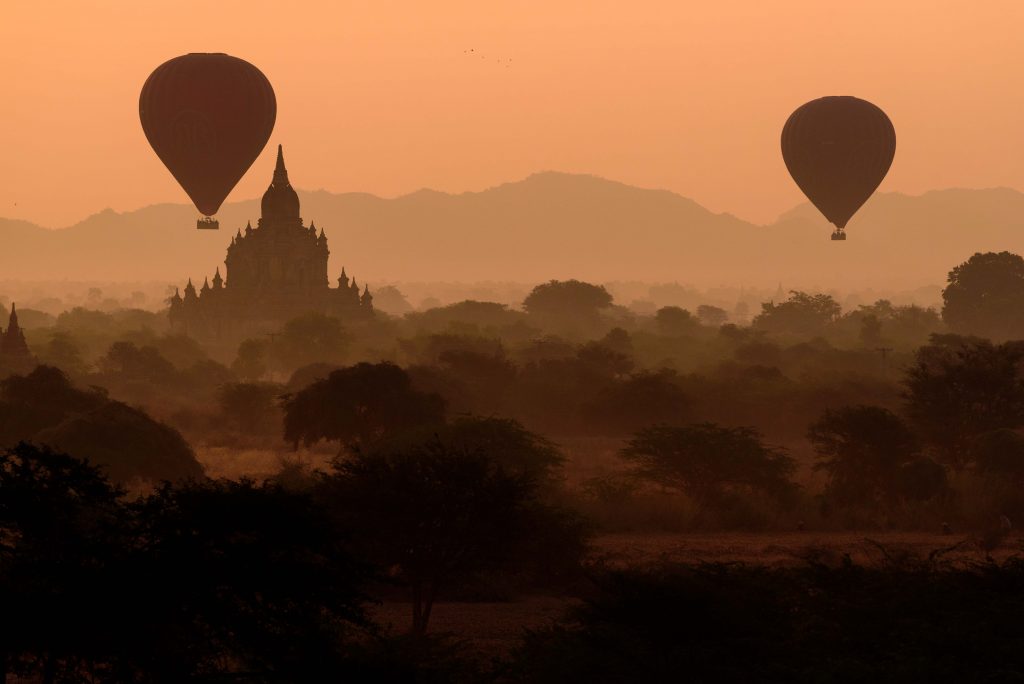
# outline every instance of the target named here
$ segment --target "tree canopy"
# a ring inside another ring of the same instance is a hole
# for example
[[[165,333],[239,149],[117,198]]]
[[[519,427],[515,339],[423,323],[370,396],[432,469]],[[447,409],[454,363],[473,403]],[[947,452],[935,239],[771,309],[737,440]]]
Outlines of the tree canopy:
[[[285,413],[284,438],[296,446],[300,443],[309,446],[321,440],[338,441],[342,448],[353,446],[365,449],[381,439],[403,430],[443,422],[444,402],[438,395],[420,392],[412,388],[409,376],[404,370],[391,363],[362,363],[335,371],[293,394],[285,395],[282,403]]]
[[[789,494],[792,487],[788,478],[795,466],[793,460],[781,449],[764,444],[759,433],[747,427],[724,427],[710,422],[680,426],[657,425],[638,431],[620,452],[621,456],[631,464],[635,475],[653,482],[682,491],[706,507],[718,504],[726,494],[733,492],[757,492],[781,498]]]
[[[574,279],[565,281],[552,280],[547,283],[536,286],[524,300],[523,307],[530,314],[570,317],[588,317],[596,315],[598,311],[611,306],[613,299],[604,286],[594,285]]]
[[[976,253],[965,262],[955,267],[949,272],[947,285],[943,292],[942,318],[953,332],[984,337],[997,341],[1009,339],[1024,339],[1024,260],[1018,255],[1005,251],[997,253]]]

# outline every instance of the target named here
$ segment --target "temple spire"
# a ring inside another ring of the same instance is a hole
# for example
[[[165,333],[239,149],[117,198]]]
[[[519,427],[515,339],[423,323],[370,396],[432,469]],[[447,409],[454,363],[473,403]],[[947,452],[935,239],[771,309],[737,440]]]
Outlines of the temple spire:
[[[289,184],[288,176],[283,157],[283,146],[279,143],[276,165],[273,178],[273,184],[277,185],[281,184],[285,185]]]

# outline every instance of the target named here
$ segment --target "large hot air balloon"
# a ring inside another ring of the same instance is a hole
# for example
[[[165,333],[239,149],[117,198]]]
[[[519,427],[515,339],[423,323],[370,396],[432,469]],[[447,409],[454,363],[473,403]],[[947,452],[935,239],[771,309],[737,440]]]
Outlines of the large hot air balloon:
[[[895,154],[896,139],[893,125],[884,112],[872,103],[851,96],[832,96],[814,100],[801,106],[789,117],[782,131],[781,142],[783,157],[790,174],[807,197],[836,228],[832,235],[832,240],[846,240],[845,227],[852,216],[875,191],[889,170]]]
[[[221,53],[193,53],[171,59],[155,69],[142,88],[139,104],[140,118],[144,132],[155,152],[205,217],[196,224],[200,228],[218,228],[218,223],[212,219],[229,193],[259,155],[271,135],[276,117],[276,99],[271,84],[260,70],[244,60]]]

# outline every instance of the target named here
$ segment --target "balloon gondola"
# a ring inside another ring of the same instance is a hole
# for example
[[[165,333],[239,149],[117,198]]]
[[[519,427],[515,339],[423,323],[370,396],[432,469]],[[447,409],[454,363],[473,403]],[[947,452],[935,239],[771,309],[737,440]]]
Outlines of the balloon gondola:
[[[896,143],[895,129],[887,115],[873,103],[850,96],[822,97],[804,104],[791,114],[782,131],[781,144],[784,161],[793,179],[812,203],[835,227],[830,239],[846,241],[846,224],[874,192],[886,175],[894,158]]]
[[[145,83],[140,94],[139,111],[142,128],[155,152],[203,215],[197,222],[197,229],[218,229],[220,223],[213,218],[230,192],[259,155],[271,135],[276,118],[276,98],[271,84],[260,70],[244,60],[221,53],[193,53],[171,59],[155,69]]]

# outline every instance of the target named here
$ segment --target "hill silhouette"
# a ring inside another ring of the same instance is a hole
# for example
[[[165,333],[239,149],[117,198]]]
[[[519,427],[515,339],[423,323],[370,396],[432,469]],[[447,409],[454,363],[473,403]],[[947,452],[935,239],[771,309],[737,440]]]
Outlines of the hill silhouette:
[[[941,190],[915,196],[892,193],[875,195],[849,224],[850,239],[843,245],[830,242],[828,225],[809,204],[800,205],[764,227],[724,214],[716,214],[673,192],[637,188],[593,176],[546,172],[482,191],[452,194],[423,190],[389,200],[361,193],[300,192],[303,217],[324,228],[330,239],[332,277],[344,266],[362,282],[503,280],[524,282],[573,277],[597,281],[623,280],[676,281],[705,286],[724,284],[772,286],[781,281],[808,287],[910,287],[943,282],[949,268],[978,250],[1024,250],[1024,194],[1011,189]],[[6,279],[161,280],[182,284],[188,276],[200,282],[221,264],[230,235],[260,214],[257,200],[227,203],[219,214],[222,230],[216,233],[194,231],[195,208],[184,204],[159,204],[124,213],[105,210],[70,227],[52,230],[21,221],[0,219],[2,271]]]

